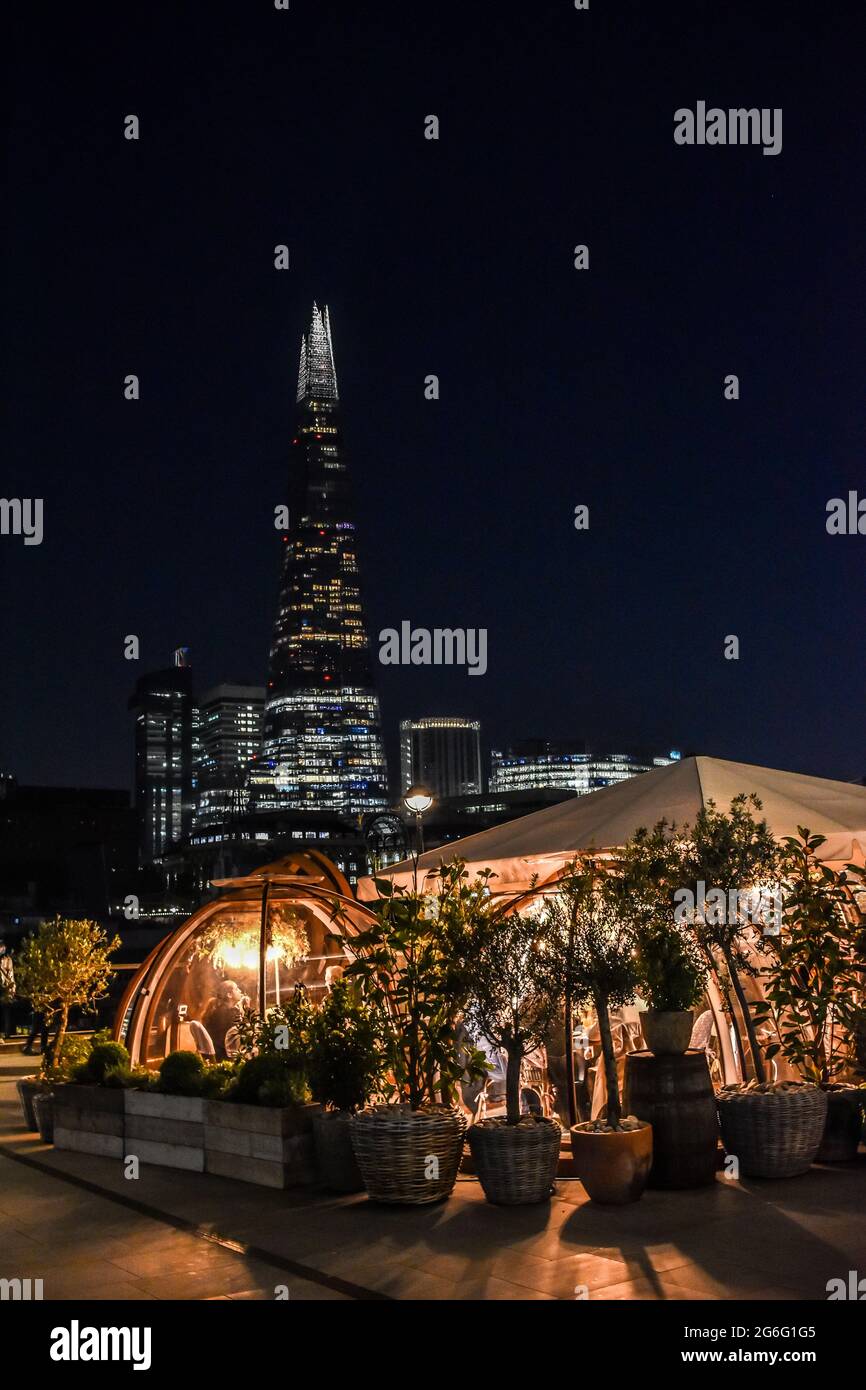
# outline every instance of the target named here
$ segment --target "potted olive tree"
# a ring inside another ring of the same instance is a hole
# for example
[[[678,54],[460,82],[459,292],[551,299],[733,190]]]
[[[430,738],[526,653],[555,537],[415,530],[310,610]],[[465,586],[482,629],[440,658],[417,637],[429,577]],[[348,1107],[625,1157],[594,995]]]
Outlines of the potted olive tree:
[[[452,1191],[461,1159],[466,1116],[452,1104],[455,1087],[463,1076],[479,1079],[485,1071],[483,1055],[475,1049],[461,1052],[457,1027],[468,993],[467,963],[472,939],[491,912],[487,872],[470,882],[462,863],[441,866],[431,894],[379,880],[374,922],[346,942],[356,954],[345,975],[360,982],[364,997],[384,1020],[382,1040],[390,1103],[368,1106],[352,1118],[352,1143],[369,1197],[383,1203],[425,1204],[443,1199]],[[333,914],[338,923],[343,916],[337,905]]]
[[[306,1073],[312,1097],[324,1108],[314,1117],[314,1137],[320,1178],[325,1187],[335,1191],[353,1192],[362,1190],[364,1185],[352,1145],[351,1128],[352,1116],[364,1107],[380,1089],[384,1073],[383,1022],[380,1012],[361,996],[358,983],[339,978],[310,1017],[307,1033]]]
[[[827,1094],[827,1121],[822,1125],[819,1105],[816,1100],[812,1139],[817,1140],[814,1156],[823,1161],[843,1161],[855,1158],[862,1130],[863,1090],[850,1082],[853,1071],[852,1040],[858,1022],[861,982],[857,946],[864,918],[851,888],[851,871],[838,870],[816,859],[824,838],[800,827],[798,836],[785,839],[784,915],[781,934],[768,940],[769,969],[764,1003],[758,1007],[759,1016],[774,1024],[778,1037],[765,1048],[768,1060],[781,1054],[804,1079]]]
[[[639,1013],[647,1050],[658,1056],[684,1054],[690,1044],[695,1008],[703,996],[708,972],[706,961],[692,929],[676,919],[675,896],[681,881],[681,851],[675,828],[660,820],[652,830],[640,829],[623,848],[612,868],[608,890],[618,901],[620,912],[632,918],[640,993],[649,1007]]]
[[[730,987],[736,999],[748,1042],[754,1078],[759,1085],[766,1081],[762,1050],[758,1040],[754,1006],[747,998],[743,979],[757,974],[756,953],[765,938],[760,917],[760,893],[779,890],[780,850],[766,820],[755,820],[762,804],[758,796],[741,794],[732,799],[728,812],[719,811],[712,800],[701,808],[692,827],[684,827],[680,834],[680,859],[679,920],[693,928],[709,963],[717,972],[725,992]],[[729,1000],[729,1014],[737,1041],[741,1067],[745,1068],[745,1051],[735,1010]],[[686,910],[685,898],[693,905]]]
[[[40,924],[36,932],[24,942],[16,961],[19,990],[45,1018],[49,1026],[56,1024],[55,1036],[41,1063],[40,1074],[19,1082],[19,1091],[27,1120],[25,1093],[51,1093],[57,1084],[68,1078],[60,1071],[55,1072],[55,1058],[59,1065],[68,1051],[65,1042],[71,1010],[76,1007],[88,1013],[105,994],[111,971],[110,955],[120,946],[119,936],[110,940],[98,924],[88,919],[71,919],[58,917]]]
[[[621,1205],[641,1198],[652,1162],[652,1127],[633,1116],[622,1117],[618,1072],[610,1017],[611,1009],[633,1000],[639,979],[635,959],[634,927],[619,886],[591,859],[572,861],[559,881],[559,894],[548,903],[546,910],[557,946],[561,972],[576,1002],[593,1006],[598,1022],[607,1094],[605,1118],[577,1124],[570,1131],[575,1170],[592,1200],[604,1203]]]
[[[489,1202],[510,1205],[542,1202],[551,1196],[559,1158],[561,1131],[558,1121],[531,1113],[521,1114],[520,1078],[523,1059],[542,1046],[561,1005],[563,986],[556,967],[555,928],[549,916],[534,919],[515,913],[491,918],[488,929],[480,933],[469,964],[469,994],[465,1021],[473,1035],[506,1055],[506,1116],[485,1118],[470,1126],[468,1140],[478,1178]]]

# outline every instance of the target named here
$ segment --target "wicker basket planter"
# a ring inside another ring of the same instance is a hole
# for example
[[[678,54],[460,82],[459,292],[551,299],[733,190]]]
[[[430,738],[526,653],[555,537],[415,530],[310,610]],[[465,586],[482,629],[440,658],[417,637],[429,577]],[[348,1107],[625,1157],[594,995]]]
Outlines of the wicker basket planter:
[[[368,1195],[372,1200],[383,1203],[419,1205],[439,1201],[449,1196],[454,1186],[462,1153],[466,1119],[461,1112],[446,1106],[426,1106],[414,1111],[407,1105],[381,1105],[367,1108],[353,1117],[351,1129],[353,1147]]]
[[[560,1153],[561,1127],[557,1121],[546,1118],[524,1117],[518,1124],[509,1124],[505,1119],[497,1117],[480,1121],[469,1128],[468,1141],[478,1178],[488,1201],[495,1204],[512,1205],[538,1203],[549,1199],[553,1190]]]
[[[767,1091],[733,1089],[719,1093],[717,1102],[722,1140],[727,1154],[738,1158],[741,1175],[753,1177],[780,1178],[805,1173],[814,1161],[824,1133],[827,1111],[827,1094],[814,1086],[804,1085],[792,1089]]]

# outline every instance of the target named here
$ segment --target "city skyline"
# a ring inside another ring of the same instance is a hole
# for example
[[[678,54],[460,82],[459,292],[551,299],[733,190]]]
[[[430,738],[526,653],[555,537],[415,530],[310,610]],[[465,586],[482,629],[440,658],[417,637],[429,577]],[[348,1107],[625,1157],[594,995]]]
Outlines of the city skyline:
[[[42,545],[1,537],[0,583],[18,602],[1,613],[0,767],[35,785],[132,785],[126,702],[136,679],[187,644],[200,683],[263,681],[277,573],[273,526],[294,418],[298,327],[313,300],[329,304],[340,333],[340,386],[351,428],[360,546],[371,633],[411,624],[488,631],[488,672],[392,666],[376,671],[389,760],[396,758],[400,720],[451,711],[479,721],[494,745],[522,736],[691,751],[846,780],[863,776],[862,537],[827,531],[827,502],[863,492],[859,359],[863,271],[856,232],[863,196],[845,173],[858,162],[856,94],[833,80],[855,43],[846,23],[815,16],[811,69],[801,65],[802,26],[785,16],[773,27],[771,64],[765,20],[744,8],[735,26],[710,8],[693,28],[634,4],[581,17],[568,5],[509,19],[507,43],[490,45],[485,18],[444,4],[407,26],[396,6],[336,17],[328,6],[300,8],[289,28],[251,20],[252,65],[235,71],[236,100],[210,99],[236,35],[232,11],[215,4],[206,29],[179,13],[168,54],[157,26],[98,26],[85,39],[69,15],[59,14],[47,33],[23,16],[10,83],[17,196],[9,211],[9,313],[18,330],[3,363],[9,400],[4,494],[46,499]],[[675,111],[698,102],[785,109],[780,154],[675,144]],[[324,52],[340,103],[322,102],[322,71],[298,55]],[[62,276],[54,275],[56,208],[66,209]],[[138,112],[142,139],[124,140],[123,117]],[[125,635],[140,637],[140,662],[124,660]],[[828,684],[843,693],[831,720],[824,714]],[[139,376],[140,399],[123,398],[126,374]],[[440,116],[439,140],[424,139],[428,112]],[[739,375],[739,400],[724,398],[728,374]],[[575,530],[575,507],[589,508],[589,530]],[[276,269],[274,247],[288,246],[289,269]],[[576,269],[575,246],[587,245],[589,269]],[[728,636],[739,637],[739,660],[725,659]]]

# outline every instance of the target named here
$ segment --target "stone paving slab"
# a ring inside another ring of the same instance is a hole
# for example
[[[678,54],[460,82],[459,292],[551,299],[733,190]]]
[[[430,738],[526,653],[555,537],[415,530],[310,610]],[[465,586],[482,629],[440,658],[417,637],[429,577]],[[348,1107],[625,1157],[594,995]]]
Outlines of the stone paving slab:
[[[316,1189],[257,1189],[221,1177],[142,1166],[138,1181],[128,1182],[116,1160],[54,1150],[23,1131],[19,1113],[0,1084],[0,1148],[40,1164],[39,1173],[2,1159],[4,1182],[0,1187],[0,1230],[13,1235],[12,1260],[30,1257],[31,1243],[90,1262],[88,1287],[100,1291],[99,1268],[103,1261],[123,1287],[151,1297],[236,1298],[271,1296],[275,1283],[297,1283],[301,1297],[376,1296],[394,1299],[529,1299],[786,1300],[826,1299],[826,1281],[866,1267],[866,1153],[853,1164],[815,1167],[807,1175],[782,1182],[718,1178],[712,1186],[689,1192],[648,1191],[639,1203],[623,1208],[594,1207],[578,1182],[561,1182],[551,1203],[527,1208],[493,1208],[473,1180],[461,1177],[449,1202],[418,1208],[376,1207],[363,1195],[333,1196]],[[209,1270],[206,1256],[188,1254],[188,1243],[207,1248],[210,1242],[151,1220],[151,1211],[236,1243],[239,1254],[220,1250],[220,1264]],[[97,1185],[98,1195],[66,1184],[62,1177]],[[131,1200],[145,1206],[147,1215],[121,1204]],[[278,1261],[289,1262],[296,1274],[279,1273]]]

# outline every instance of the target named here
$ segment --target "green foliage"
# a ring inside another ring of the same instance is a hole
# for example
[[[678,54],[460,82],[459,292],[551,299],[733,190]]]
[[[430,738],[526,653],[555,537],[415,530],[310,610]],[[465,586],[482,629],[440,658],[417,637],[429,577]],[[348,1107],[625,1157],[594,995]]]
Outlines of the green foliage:
[[[111,1089],[125,1089],[148,1090],[155,1089],[153,1075],[147,1068],[120,1065],[109,1068],[105,1073],[101,1084],[105,1087]]]
[[[310,1017],[307,1034],[306,1072],[313,1100],[351,1113],[366,1104],[382,1082],[385,1068],[385,1054],[381,1038],[387,1021],[381,1016],[381,1011],[359,996],[358,989],[349,980],[339,979]]]
[[[678,924],[675,917],[675,894],[682,885],[682,841],[675,828],[662,819],[650,830],[641,827],[628,842],[612,864],[606,890],[622,915],[631,921],[634,934],[635,956],[641,991],[652,1009],[668,1011],[689,1010],[700,1000],[706,984],[707,966],[693,931]]]
[[[214,1100],[223,1099],[234,1084],[238,1070],[238,1064],[233,1061],[222,1061],[207,1064],[201,1093],[204,1098]]]
[[[246,1060],[239,1069],[236,1080],[227,1098],[239,1103],[280,1107],[301,1103],[308,1097],[302,1075],[289,1069],[279,1055],[273,1053],[260,1055]]]
[[[520,1120],[519,1080],[521,1059],[543,1044],[562,1003],[562,980],[557,965],[557,932],[549,914],[536,920],[513,913],[492,920],[478,933],[469,954],[466,1022],[473,1032],[507,1054],[506,1108],[509,1124]]]
[[[430,895],[377,879],[379,894],[375,907],[375,922],[349,939],[356,956],[345,975],[359,981],[368,1004],[385,1020],[383,1042],[394,1098],[408,1102],[413,1109],[442,1098],[449,1103],[458,1080],[464,1075],[478,1079],[486,1070],[482,1054],[473,1051],[468,1058],[461,1054],[456,1029],[468,995],[468,959],[476,932],[482,928],[492,912],[487,870],[471,882],[461,860],[441,867],[434,877],[436,891]],[[344,911],[338,904],[333,913],[336,922],[343,921]]]
[[[700,1002],[706,986],[707,968],[696,940],[688,931],[672,922],[645,927],[637,933],[635,956],[641,991],[651,1009],[665,1011],[688,1011]]]
[[[159,1071],[159,1090],[166,1094],[194,1097],[202,1094],[204,1087],[206,1070],[204,1061],[197,1052],[185,1050],[175,1050],[167,1055],[161,1064]]]
[[[110,940],[97,923],[88,919],[57,918],[41,923],[36,933],[27,939],[17,955],[16,968],[19,992],[30,1000],[34,1009],[44,1014],[47,1024],[59,1020],[54,1051],[59,1052],[63,1047],[70,1011],[74,1006],[90,1012],[106,993],[111,971],[110,955],[120,946],[120,938],[116,936]]]
[[[851,1043],[862,1020],[863,964],[859,949],[864,917],[852,887],[861,872],[855,868],[836,870],[815,857],[825,838],[798,826],[799,836],[785,839],[783,919],[781,936],[766,941],[771,961],[764,1001],[756,1008],[760,1019],[774,1022],[779,1038],[765,1049],[768,1059],[781,1053],[807,1079],[826,1088],[852,1066]]]
[[[44,1078],[52,1084],[59,1084],[77,1079],[79,1071],[85,1067],[94,1045],[111,1040],[108,1030],[103,1030],[91,1036],[76,1034],[67,1034],[63,1040],[59,1049],[55,1049],[55,1056],[46,1058],[42,1070]]]
[[[90,1050],[86,1060],[74,1069],[74,1079],[79,1083],[95,1085],[104,1084],[107,1073],[117,1067],[128,1068],[130,1064],[130,1055],[124,1045],[115,1041],[107,1040],[94,1043]]]
[[[684,827],[681,853],[682,887],[688,887],[697,895],[697,884],[703,881],[707,890],[720,888],[730,902],[731,895],[778,886],[782,867],[780,849],[765,819],[757,820],[754,814],[763,805],[757,796],[741,794],[732,799],[728,813],[719,811],[712,800],[701,808],[692,827]],[[732,959],[741,968],[750,969],[739,951],[741,940],[749,934],[750,924],[744,912],[728,910],[718,916],[698,917],[694,924],[700,940],[720,950],[730,965]]]
[[[696,914],[693,923],[699,942],[712,958],[720,956],[739,1004],[748,1036],[756,1080],[763,1083],[766,1076],[756,1031],[757,1016],[751,1008],[742,984],[742,975],[755,975],[756,969],[746,946],[758,944],[762,938],[744,910],[730,910],[731,901],[742,902],[736,895],[764,889],[778,890],[782,867],[780,849],[765,819],[757,820],[755,814],[763,806],[758,796],[741,794],[732,799],[728,812],[720,812],[711,800],[699,812],[692,827],[683,830],[682,859],[682,887],[688,886],[697,898],[698,882],[703,882],[708,890],[721,890],[728,905],[727,910],[717,914]]]
[[[315,1009],[305,989],[296,989],[283,1004],[270,1008],[264,1017],[248,1007],[243,1010],[238,1026],[239,1053],[242,1058],[264,1055],[275,1055],[291,1070],[300,1071],[304,1069],[308,1048],[308,1032]]]

